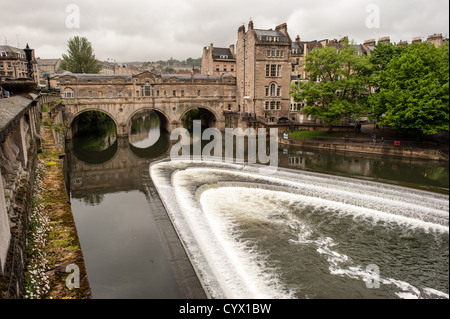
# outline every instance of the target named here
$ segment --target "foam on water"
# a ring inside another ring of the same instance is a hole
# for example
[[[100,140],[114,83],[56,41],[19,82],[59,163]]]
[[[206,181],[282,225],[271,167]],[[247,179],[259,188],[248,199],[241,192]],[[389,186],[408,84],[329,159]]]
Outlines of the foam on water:
[[[262,223],[287,228],[297,237],[288,241],[295,245],[314,245],[317,252],[328,261],[330,274],[368,281],[374,278],[362,265],[349,265],[349,256],[335,249],[336,244],[332,237],[314,236],[314,229],[294,216],[291,211],[306,206],[340,216],[351,216],[356,222],[360,219],[387,226],[405,227],[440,234],[448,234],[448,196],[370,182],[308,172],[281,170],[276,175],[262,176],[259,168],[254,166],[211,162],[176,161],[152,164],[150,171],[152,178],[189,256],[208,293],[214,298],[289,298],[295,296],[295,289],[287,288],[279,277],[277,267],[255,246],[255,242],[243,238],[238,226]],[[419,289],[406,282],[390,278],[378,278],[382,284],[397,287],[396,295],[400,298],[416,298],[431,297],[448,298],[448,294],[431,288]]]

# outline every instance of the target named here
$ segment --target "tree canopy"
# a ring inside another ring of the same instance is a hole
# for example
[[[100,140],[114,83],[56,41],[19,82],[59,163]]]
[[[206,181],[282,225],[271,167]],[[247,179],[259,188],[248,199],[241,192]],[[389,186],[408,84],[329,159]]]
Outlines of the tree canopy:
[[[88,39],[84,37],[75,36],[74,38],[68,40],[68,49],[67,54],[62,54],[61,68],[65,70],[69,71],[73,73],[99,73],[101,69],[99,62],[96,58],[93,51],[94,51],[92,46]]]
[[[411,44],[404,48],[400,54],[393,54],[390,60],[381,68],[377,77],[379,92],[369,98],[372,105],[373,113],[379,114],[378,122],[400,131],[413,132],[430,135],[449,131],[449,45],[446,43],[437,48],[432,44],[424,42]]]
[[[325,126],[331,127],[340,122],[343,116],[367,112],[367,106],[368,78],[372,66],[367,56],[358,53],[356,47],[344,41],[340,50],[332,46],[327,46],[319,49],[315,49],[306,57],[305,70],[310,73],[310,79],[307,81],[300,81],[298,84],[291,87],[291,94],[296,101],[305,101],[306,103],[302,110],[304,114],[309,115],[322,120]]]

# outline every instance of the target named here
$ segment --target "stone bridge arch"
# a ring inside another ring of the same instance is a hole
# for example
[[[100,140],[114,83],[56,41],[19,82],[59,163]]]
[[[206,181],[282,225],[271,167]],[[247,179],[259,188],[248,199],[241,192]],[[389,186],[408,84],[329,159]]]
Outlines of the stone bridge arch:
[[[119,127],[120,123],[117,120],[113,113],[111,113],[107,110],[102,109],[98,108],[88,107],[87,108],[83,108],[79,110],[76,112],[67,112],[67,108],[64,117],[67,124],[68,129],[66,133],[66,138],[70,138],[69,139],[73,138],[73,124],[76,118],[83,114],[87,112],[94,111],[103,113],[107,115],[114,123],[116,127],[116,131],[118,135],[119,133]]]
[[[208,106],[196,105],[198,106],[192,106],[188,108],[183,112],[181,114],[179,119],[177,120],[181,123],[184,124],[184,118],[187,113],[193,110],[198,109],[204,112],[204,114],[207,114],[208,118],[202,118],[202,126],[217,128],[220,128],[220,124],[219,117],[213,109]]]
[[[127,121],[127,125],[128,131],[129,133],[131,126],[131,124],[133,117],[141,113],[146,112],[152,111],[156,113],[159,118],[160,122],[160,127],[164,129],[165,131],[170,132],[171,130],[171,120],[169,115],[165,112],[163,110],[157,109],[152,106],[147,106],[149,107],[143,107],[134,111],[129,117]]]

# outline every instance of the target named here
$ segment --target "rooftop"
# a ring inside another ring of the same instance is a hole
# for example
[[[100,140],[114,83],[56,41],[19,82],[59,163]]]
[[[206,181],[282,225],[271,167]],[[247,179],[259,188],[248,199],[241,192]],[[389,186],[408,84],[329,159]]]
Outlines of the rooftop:
[[[255,32],[257,36],[260,41],[276,41],[272,39],[274,38],[278,38],[278,41],[275,42],[288,42],[288,39],[286,35],[280,31],[275,30],[268,30],[254,29]]]

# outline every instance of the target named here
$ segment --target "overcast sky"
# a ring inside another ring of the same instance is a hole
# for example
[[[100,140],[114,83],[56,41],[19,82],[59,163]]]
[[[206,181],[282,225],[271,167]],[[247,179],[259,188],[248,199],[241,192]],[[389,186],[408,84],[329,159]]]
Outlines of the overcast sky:
[[[68,39],[76,35],[87,37],[92,44],[97,58],[101,60],[113,59],[118,62],[167,60],[172,57],[181,60],[202,57],[202,48],[212,43],[218,47],[226,47],[236,43],[238,26],[247,25],[251,18],[256,29],[268,29],[285,22],[292,40],[298,35],[304,40],[332,39],[347,36],[359,43],[369,39],[390,36],[393,43],[419,36],[424,38],[436,32],[448,37],[449,29],[449,0],[443,0],[240,0],[219,1],[215,0],[94,0],[0,0],[0,44],[24,47],[27,43],[36,50],[36,56],[43,58],[58,58],[66,51]]]

